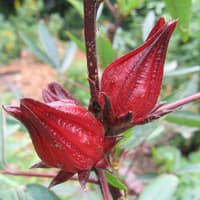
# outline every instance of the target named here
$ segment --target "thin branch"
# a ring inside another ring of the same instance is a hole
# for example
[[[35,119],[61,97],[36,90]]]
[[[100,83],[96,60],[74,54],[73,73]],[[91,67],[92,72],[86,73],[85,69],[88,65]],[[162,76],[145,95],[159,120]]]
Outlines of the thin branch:
[[[111,0],[105,0],[105,2],[107,6],[114,16],[116,15],[116,11],[114,6],[113,5],[110,1]]]
[[[156,119],[160,118],[160,117],[165,115],[176,110],[178,108],[184,105],[195,101],[200,100],[200,92],[197,93],[188,97],[186,97],[175,102],[170,103],[161,105],[162,106],[158,106],[158,108],[153,111],[143,122],[151,121]]]
[[[17,176],[33,177],[48,178],[54,178],[56,175],[56,173],[50,173],[52,174],[46,173],[41,173],[29,172],[25,172],[17,171],[10,169],[6,169],[4,170],[0,170],[0,174],[10,175]],[[93,178],[89,178],[88,181],[89,183],[98,184],[98,181],[97,180]],[[77,181],[78,181],[78,177],[74,177],[70,178],[70,180]]]
[[[111,0],[105,0],[105,3],[113,15],[115,19],[115,20],[114,24],[110,24],[108,30],[108,37],[111,42],[112,43],[113,43],[114,37],[116,33],[117,29],[118,29],[121,23],[124,19],[124,17],[119,11],[118,13],[116,9],[110,1]]]
[[[164,110],[173,110],[177,109],[177,108],[189,103],[193,102],[194,101],[200,100],[200,92],[197,93],[188,97],[186,97],[175,102],[164,105],[160,107],[157,111],[160,111],[161,109],[161,113],[163,111],[164,113]]]
[[[99,180],[99,183],[100,187],[103,197],[104,200],[110,200],[112,199],[111,196],[108,184],[103,170],[102,169],[98,169],[95,171]]]
[[[96,101],[98,90],[99,92],[99,84],[98,71],[97,62],[96,43],[96,9],[97,1],[95,0],[84,0],[84,26],[85,40],[87,59],[88,77],[90,88],[91,98],[90,105],[89,109],[95,112],[94,106],[93,106],[97,100]]]

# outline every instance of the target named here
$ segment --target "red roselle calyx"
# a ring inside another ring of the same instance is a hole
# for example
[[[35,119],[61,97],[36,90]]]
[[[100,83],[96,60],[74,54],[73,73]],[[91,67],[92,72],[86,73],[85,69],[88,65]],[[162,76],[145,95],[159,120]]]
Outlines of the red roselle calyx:
[[[101,88],[99,102],[103,110],[105,120],[107,125],[112,127],[117,126],[123,126],[126,122],[132,125],[141,123],[151,112],[155,108],[160,92],[163,76],[164,63],[169,40],[176,26],[177,21],[165,22],[164,18],[160,18],[154,27],[143,45],[127,54],[119,58],[107,67],[103,73],[101,83]]]
[[[108,164],[105,158],[105,154],[116,144],[118,138],[114,137],[104,137],[104,129],[102,125],[88,110],[83,107],[66,91],[59,85],[55,83],[50,83],[47,89],[43,90],[43,95],[44,103],[31,99],[25,98],[20,100],[20,106],[4,106],[4,110],[23,123],[28,130],[33,144],[38,155],[42,161],[33,166],[33,168],[40,167],[46,168],[47,167],[53,167],[61,169],[50,185],[52,186],[67,180],[76,173],[78,173],[81,185],[84,185],[88,179],[90,170],[94,168],[107,168]]]

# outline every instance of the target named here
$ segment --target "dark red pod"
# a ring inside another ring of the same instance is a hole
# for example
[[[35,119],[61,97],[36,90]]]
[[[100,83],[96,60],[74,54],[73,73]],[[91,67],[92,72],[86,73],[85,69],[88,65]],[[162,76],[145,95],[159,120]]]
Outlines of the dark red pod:
[[[113,116],[110,116],[110,119],[116,118],[115,119],[119,118],[123,116],[127,116],[127,113],[132,113],[132,123],[135,124],[140,123],[152,110],[155,106],[160,93],[161,86],[163,77],[163,73],[164,63],[168,46],[169,39],[176,26],[177,21],[171,21],[167,23],[164,20],[164,18],[160,18],[150,33],[147,39],[143,45],[127,54],[121,57],[108,66],[102,75],[101,86],[100,100],[99,101],[102,108],[105,109],[105,96],[109,101]],[[115,123],[114,120],[110,123]]]
[[[105,158],[105,154],[114,146],[118,139],[114,137],[104,138],[104,129],[102,125],[88,110],[74,102],[74,100],[66,98],[59,101],[55,101],[51,98],[47,99],[51,102],[45,104],[35,100],[26,98],[20,100],[20,106],[4,106],[4,109],[10,114],[22,122],[28,130],[36,151],[42,161],[32,167],[53,167],[58,168],[61,170],[51,184],[51,186],[67,180],[76,173],[79,173],[80,184],[85,184],[89,175],[89,171],[93,168],[107,168],[108,164]]]

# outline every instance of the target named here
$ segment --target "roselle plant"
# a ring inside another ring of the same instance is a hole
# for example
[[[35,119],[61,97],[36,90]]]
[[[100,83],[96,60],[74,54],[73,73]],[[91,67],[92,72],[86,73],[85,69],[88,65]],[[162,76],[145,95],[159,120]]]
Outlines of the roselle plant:
[[[88,77],[91,97],[88,109],[84,108],[75,97],[65,90],[57,83],[50,83],[47,88],[42,91],[44,103],[28,98],[20,99],[20,106],[4,106],[5,111],[23,123],[28,130],[35,149],[41,161],[31,167],[34,168],[58,168],[59,171],[48,187],[70,180],[74,174],[78,174],[78,179],[83,188],[88,181],[99,184],[104,200],[124,198],[124,194],[119,189],[109,186],[105,176],[105,170],[112,172],[110,164],[110,152],[117,142],[122,138],[121,133],[135,125],[147,123],[175,110],[179,107],[187,103],[200,99],[200,92],[173,103],[165,104],[159,104],[158,99],[162,83],[164,64],[169,40],[179,20],[173,20],[166,23],[162,16],[156,23],[143,45],[127,54],[117,59],[106,68],[102,75],[100,85],[98,72],[96,50],[96,11],[101,1],[91,0],[84,0],[84,20],[85,42],[87,59]],[[98,181],[89,179],[90,171],[95,171]],[[11,174],[9,171],[3,173]]]

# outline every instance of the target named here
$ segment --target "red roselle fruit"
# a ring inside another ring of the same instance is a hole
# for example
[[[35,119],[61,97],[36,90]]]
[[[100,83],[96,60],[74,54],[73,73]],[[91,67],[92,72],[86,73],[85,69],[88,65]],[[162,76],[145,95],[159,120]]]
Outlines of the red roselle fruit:
[[[53,167],[61,169],[50,185],[52,186],[67,180],[76,173],[78,173],[80,183],[84,186],[89,176],[90,170],[94,168],[107,168],[108,164],[105,158],[105,154],[116,144],[118,138],[114,137],[104,137],[104,129],[102,125],[88,110],[83,107],[66,91],[59,85],[55,83],[50,83],[48,89],[43,90],[43,98],[45,103],[26,98],[20,100],[20,106],[4,106],[4,110],[23,123],[28,130],[36,151],[42,161],[34,165],[33,168],[40,167],[46,168],[47,167]]]
[[[175,21],[165,22],[164,18],[160,18],[153,28],[144,44],[135,50],[119,58],[107,67],[103,73],[101,83],[101,89],[99,102],[104,112],[104,116],[111,126],[129,121],[132,124],[137,124],[144,120],[154,108],[157,102],[160,92],[163,76],[164,63],[169,40],[177,24],[177,20]]]

